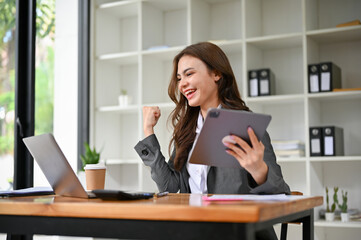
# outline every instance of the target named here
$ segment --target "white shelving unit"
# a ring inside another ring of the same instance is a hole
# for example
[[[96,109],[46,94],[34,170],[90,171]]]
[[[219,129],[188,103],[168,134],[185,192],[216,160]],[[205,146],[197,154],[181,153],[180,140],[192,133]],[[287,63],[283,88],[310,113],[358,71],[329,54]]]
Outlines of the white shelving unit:
[[[91,143],[102,150],[102,156],[108,163],[106,188],[157,191],[148,170],[143,164],[132,147],[143,137],[142,116],[142,107],[146,105],[158,105],[162,111],[162,116],[155,130],[164,155],[168,160],[168,145],[172,131],[167,124],[167,118],[174,106],[167,94],[168,83],[170,78],[173,57],[187,45],[202,41],[212,41],[221,47],[230,59],[243,98],[251,109],[256,112],[271,114],[273,118],[268,130],[272,139],[286,140],[295,139],[305,142],[306,157],[278,158],[287,182],[293,190],[301,191],[306,195],[324,195],[325,187],[338,186],[349,193],[349,207],[361,210],[361,173],[361,91],[350,91],[309,94],[307,64],[329,61],[336,63],[342,70],[342,88],[361,88],[361,26],[336,28],[337,24],[361,18],[361,0],[152,0],[106,1],[94,0],[92,16],[92,77],[91,100]],[[309,157],[309,126],[335,125],[344,128],[345,157]],[[271,68],[276,77],[276,95],[263,97],[248,97],[248,69]],[[342,230],[343,239],[357,239],[361,232],[361,221],[342,223],[337,221],[330,223],[320,220],[316,208],[315,239],[338,239],[336,235],[329,232]],[[123,88],[133,100],[127,107],[120,107],[117,100]],[[289,228],[292,239],[300,239],[298,226]]]

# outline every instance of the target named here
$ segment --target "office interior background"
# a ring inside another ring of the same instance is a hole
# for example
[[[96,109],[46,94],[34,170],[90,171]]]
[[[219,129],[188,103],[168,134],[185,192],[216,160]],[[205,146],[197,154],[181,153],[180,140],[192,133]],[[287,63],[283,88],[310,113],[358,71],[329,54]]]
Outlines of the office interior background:
[[[167,123],[167,117],[174,106],[167,95],[167,88],[172,66],[172,58],[187,45],[201,41],[212,41],[220,46],[229,58],[237,79],[241,95],[254,112],[271,114],[273,118],[268,130],[273,140],[296,141],[304,144],[304,154],[288,157],[277,157],[285,178],[293,191],[300,191],[307,195],[325,195],[325,188],[329,187],[331,200],[334,186],[348,192],[350,209],[361,211],[361,180],[361,127],[359,123],[361,118],[361,90],[352,91],[308,93],[308,64],[332,61],[342,69],[342,89],[361,88],[361,25],[339,28],[335,25],[361,18],[361,0],[199,0],[95,1],[91,2],[90,21],[90,38],[89,59],[90,63],[89,142],[99,150],[107,166],[106,187],[115,189],[157,191],[150,177],[149,169],[143,165],[132,147],[143,137],[142,126],[142,105],[157,105],[161,107],[162,117],[155,130],[164,155],[168,159],[168,146],[171,130]],[[37,64],[48,70],[46,77],[41,77],[41,73],[36,72],[36,79],[39,83],[39,90],[47,87],[43,99],[52,101],[45,103],[52,106],[49,111],[50,118],[41,118],[41,114],[35,116],[35,134],[52,131],[74,170],[78,172],[78,107],[79,91],[78,52],[79,48],[78,1],[61,0],[55,1],[38,1],[53,6],[55,13],[53,35],[38,38],[37,47]],[[310,156],[309,128],[316,126],[337,126],[343,128],[345,156],[319,157]],[[325,206],[315,210],[315,239],[359,239],[361,232],[361,222],[360,218],[343,223],[338,220],[329,223],[319,218],[319,213]],[[275,92],[272,96],[249,97],[248,70],[270,68],[275,75]],[[2,139],[0,166],[0,190],[10,187],[13,170],[11,146],[5,149]],[[7,128],[4,123],[13,121],[10,110],[4,108],[4,96],[0,102],[1,135],[11,135],[11,127]],[[47,182],[40,170],[34,165],[34,186],[45,186]],[[289,230],[289,239],[302,239],[301,226],[290,225]],[[118,98],[126,92],[129,104],[120,103]],[[9,80],[1,89],[2,97],[5,89],[14,89]],[[6,56],[2,55],[2,82]],[[9,33],[3,33],[3,41],[10,37]],[[10,70],[8,79],[14,78]],[[53,48],[53,64],[50,59],[52,53]],[[42,78],[50,82],[41,82]]]

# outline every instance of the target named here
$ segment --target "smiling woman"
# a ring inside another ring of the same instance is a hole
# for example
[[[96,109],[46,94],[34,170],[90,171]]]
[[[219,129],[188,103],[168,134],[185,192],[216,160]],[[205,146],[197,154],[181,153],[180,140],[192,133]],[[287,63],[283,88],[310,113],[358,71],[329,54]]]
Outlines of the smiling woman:
[[[226,153],[234,157],[239,162],[239,167],[231,168],[193,164],[189,162],[196,141],[203,126],[204,119],[209,108],[221,108],[245,111],[250,111],[240,96],[233,71],[226,55],[217,45],[207,42],[202,42],[187,47],[174,57],[173,64],[173,71],[168,90],[168,94],[176,106],[171,115],[172,123],[174,130],[169,148],[174,147],[170,159],[167,163],[160,150],[159,144],[154,132],[154,128],[161,116],[160,107],[143,107],[143,127],[146,138],[136,144],[135,149],[146,166],[150,166],[152,179],[156,182],[159,191],[190,193],[245,194],[261,194],[290,193],[290,189],[284,180],[271,145],[269,136],[267,132],[262,139],[258,139],[252,129],[248,128],[247,132],[251,141],[251,145],[239,137],[232,134],[232,140],[223,143],[227,148]],[[257,239],[278,239],[272,229],[257,233]]]

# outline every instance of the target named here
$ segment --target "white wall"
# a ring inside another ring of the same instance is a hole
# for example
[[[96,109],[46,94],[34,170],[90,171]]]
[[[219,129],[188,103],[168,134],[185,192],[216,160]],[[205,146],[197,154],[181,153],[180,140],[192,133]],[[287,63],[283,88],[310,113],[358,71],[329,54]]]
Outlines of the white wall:
[[[55,69],[54,92],[54,135],[64,153],[74,170],[77,168],[77,117],[78,77],[78,12],[78,1],[70,0],[58,0],[56,3],[56,17],[55,50]]]

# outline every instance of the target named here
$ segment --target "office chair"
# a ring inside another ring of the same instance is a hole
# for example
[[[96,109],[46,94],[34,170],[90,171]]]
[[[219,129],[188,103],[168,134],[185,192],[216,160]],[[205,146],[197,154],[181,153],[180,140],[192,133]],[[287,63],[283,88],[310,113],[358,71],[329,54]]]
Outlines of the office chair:
[[[286,240],[287,238],[288,222],[284,222],[286,223],[282,223],[281,226],[281,233],[280,240]],[[291,194],[292,195],[303,195],[303,193],[301,192],[296,191],[292,191]],[[294,224],[298,224],[300,223],[296,223]]]

